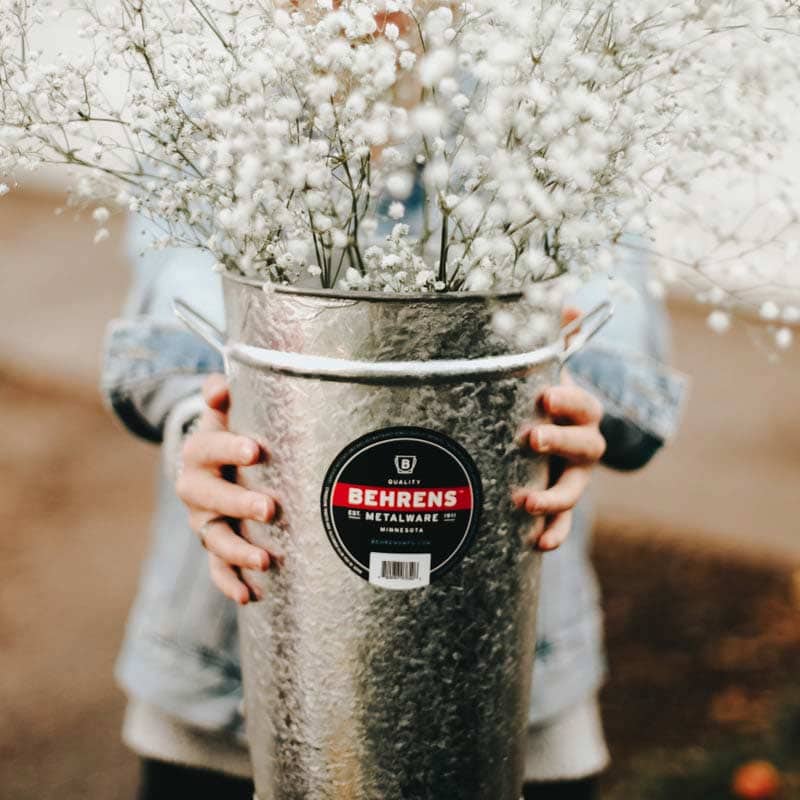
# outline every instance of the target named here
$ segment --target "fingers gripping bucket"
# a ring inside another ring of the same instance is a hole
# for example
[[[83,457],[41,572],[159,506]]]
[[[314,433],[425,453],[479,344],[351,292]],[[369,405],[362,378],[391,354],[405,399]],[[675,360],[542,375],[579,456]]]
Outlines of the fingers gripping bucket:
[[[523,544],[532,519],[511,506],[510,486],[546,484],[546,462],[513,443],[519,426],[536,415],[535,398],[540,388],[558,381],[560,367],[611,315],[605,303],[561,332],[549,311],[549,331],[535,352],[514,353],[491,331],[490,316],[497,307],[519,312],[521,296],[344,294],[283,288],[267,291],[247,279],[225,278],[227,338],[178,300],[175,313],[224,354],[231,390],[230,429],[263,442],[269,461],[240,471],[239,482],[253,489],[272,489],[283,510],[275,524],[243,523],[242,535],[283,558],[264,575],[247,571],[243,575],[265,598],[239,611],[247,728],[258,800],[518,800],[523,777],[523,751],[533,658],[539,555]]]

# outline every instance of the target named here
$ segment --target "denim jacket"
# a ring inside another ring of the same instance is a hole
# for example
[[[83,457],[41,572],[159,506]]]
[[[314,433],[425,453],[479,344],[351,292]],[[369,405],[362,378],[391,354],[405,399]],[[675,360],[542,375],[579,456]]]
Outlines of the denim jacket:
[[[186,511],[175,494],[171,480],[165,474],[159,478],[157,506],[153,522],[151,550],[145,564],[115,674],[126,692],[191,725],[208,731],[227,732],[245,742],[235,604],[216,590],[209,577],[205,552],[188,525]],[[198,251],[183,250],[137,253],[139,222],[131,228],[134,279],[124,314],[108,326],[101,383],[105,401],[132,433],[158,443],[178,408],[196,395],[206,373],[224,370],[218,354],[175,321],[171,307],[173,297],[183,297],[224,328],[220,278]],[[567,364],[572,377],[602,400],[605,411],[602,429],[609,441],[608,464],[622,469],[641,467],[676,431],[687,380],[663,364],[667,356],[668,325],[662,305],[645,290],[645,266],[622,253],[619,269],[635,291],[632,301],[615,300],[615,315],[602,332]],[[593,512],[588,494],[576,506],[570,536],[558,550],[544,555],[537,635],[535,675],[529,713],[530,724],[542,723],[592,694],[602,683],[606,669],[602,643],[602,617],[598,587],[588,556]],[[586,309],[608,294],[607,278],[590,281],[570,300]]]

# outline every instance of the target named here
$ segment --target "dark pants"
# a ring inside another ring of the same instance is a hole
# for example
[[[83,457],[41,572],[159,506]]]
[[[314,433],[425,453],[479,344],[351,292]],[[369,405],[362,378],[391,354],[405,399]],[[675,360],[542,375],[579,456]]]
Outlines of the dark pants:
[[[524,783],[523,788],[523,800],[598,800],[598,782],[596,778],[590,777],[582,780],[571,781],[540,783]]]
[[[144,758],[141,769],[141,781],[137,800],[182,800],[186,798],[197,800],[253,800],[253,784],[250,780],[238,778],[213,771],[182,766]],[[594,800],[596,796],[596,782],[593,778],[581,781],[545,783],[537,784],[527,782],[523,788],[524,800]]]
[[[253,800],[253,781],[209,770],[195,768],[149,759],[142,759],[138,800]]]

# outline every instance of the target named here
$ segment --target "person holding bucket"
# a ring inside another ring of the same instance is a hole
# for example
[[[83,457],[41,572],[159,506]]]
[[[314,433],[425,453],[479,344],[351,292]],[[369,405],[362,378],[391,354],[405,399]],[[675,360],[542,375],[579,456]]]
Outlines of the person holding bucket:
[[[106,402],[133,434],[161,445],[165,470],[159,485],[152,544],[115,673],[130,699],[122,736],[142,759],[141,800],[178,795],[250,797],[253,791],[242,702],[236,605],[259,600],[242,581],[237,568],[270,569],[270,554],[238,538],[230,521],[244,518],[265,521],[280,513],[277,495],[253,493],[228,481],[234,468],[255,463],[266,455],[254,441],[227,432],[227,391],[220,355],[178,324],[173,315],[172,298],[183,296],[223,327],[219,277],[196,251],[149,251],[139,256],[141,225],[131,226],[135,278],[123,316],[110,324],[106,340],[102,384]],[[547,526],[532,546],[548,551],[542,569],[535,672],[530,706],[524,789],[525,798],[594,798],[597,776],[609,762],[596,697],[605,675],[600,599],[588,552],[592,510],[584,491],[595,463],[626,471],[642,467],[675,432],[684,390],[684,380],[662,364],[667,352],[667,321],[660,303],[646,291],[646,267],[620,252],[619,274],[633,291],[633,299],[618,303],[613,320],[584,351],[574,356],[562,383],[543,392],[538,402],[554,421],[520,431],[520,445],[554,456],[552,484],[546,491],[526,493],[508,486],[509,500],[534,515],[547,515]],[[586,308],[608,292],[603,279],[595,279],[569,299],[572,305]],[[144,237],[155,235],[145,226]]]

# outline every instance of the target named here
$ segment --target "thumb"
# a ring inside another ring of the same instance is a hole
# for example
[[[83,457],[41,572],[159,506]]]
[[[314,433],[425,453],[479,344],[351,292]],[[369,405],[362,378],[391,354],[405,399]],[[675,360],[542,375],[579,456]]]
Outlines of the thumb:
[[[230,400],[227,380],[225,375],[218,373],[213,373],[207,377],[202,387],[203,397],[208,407],[213,410],[225,414],[228,409]]]

